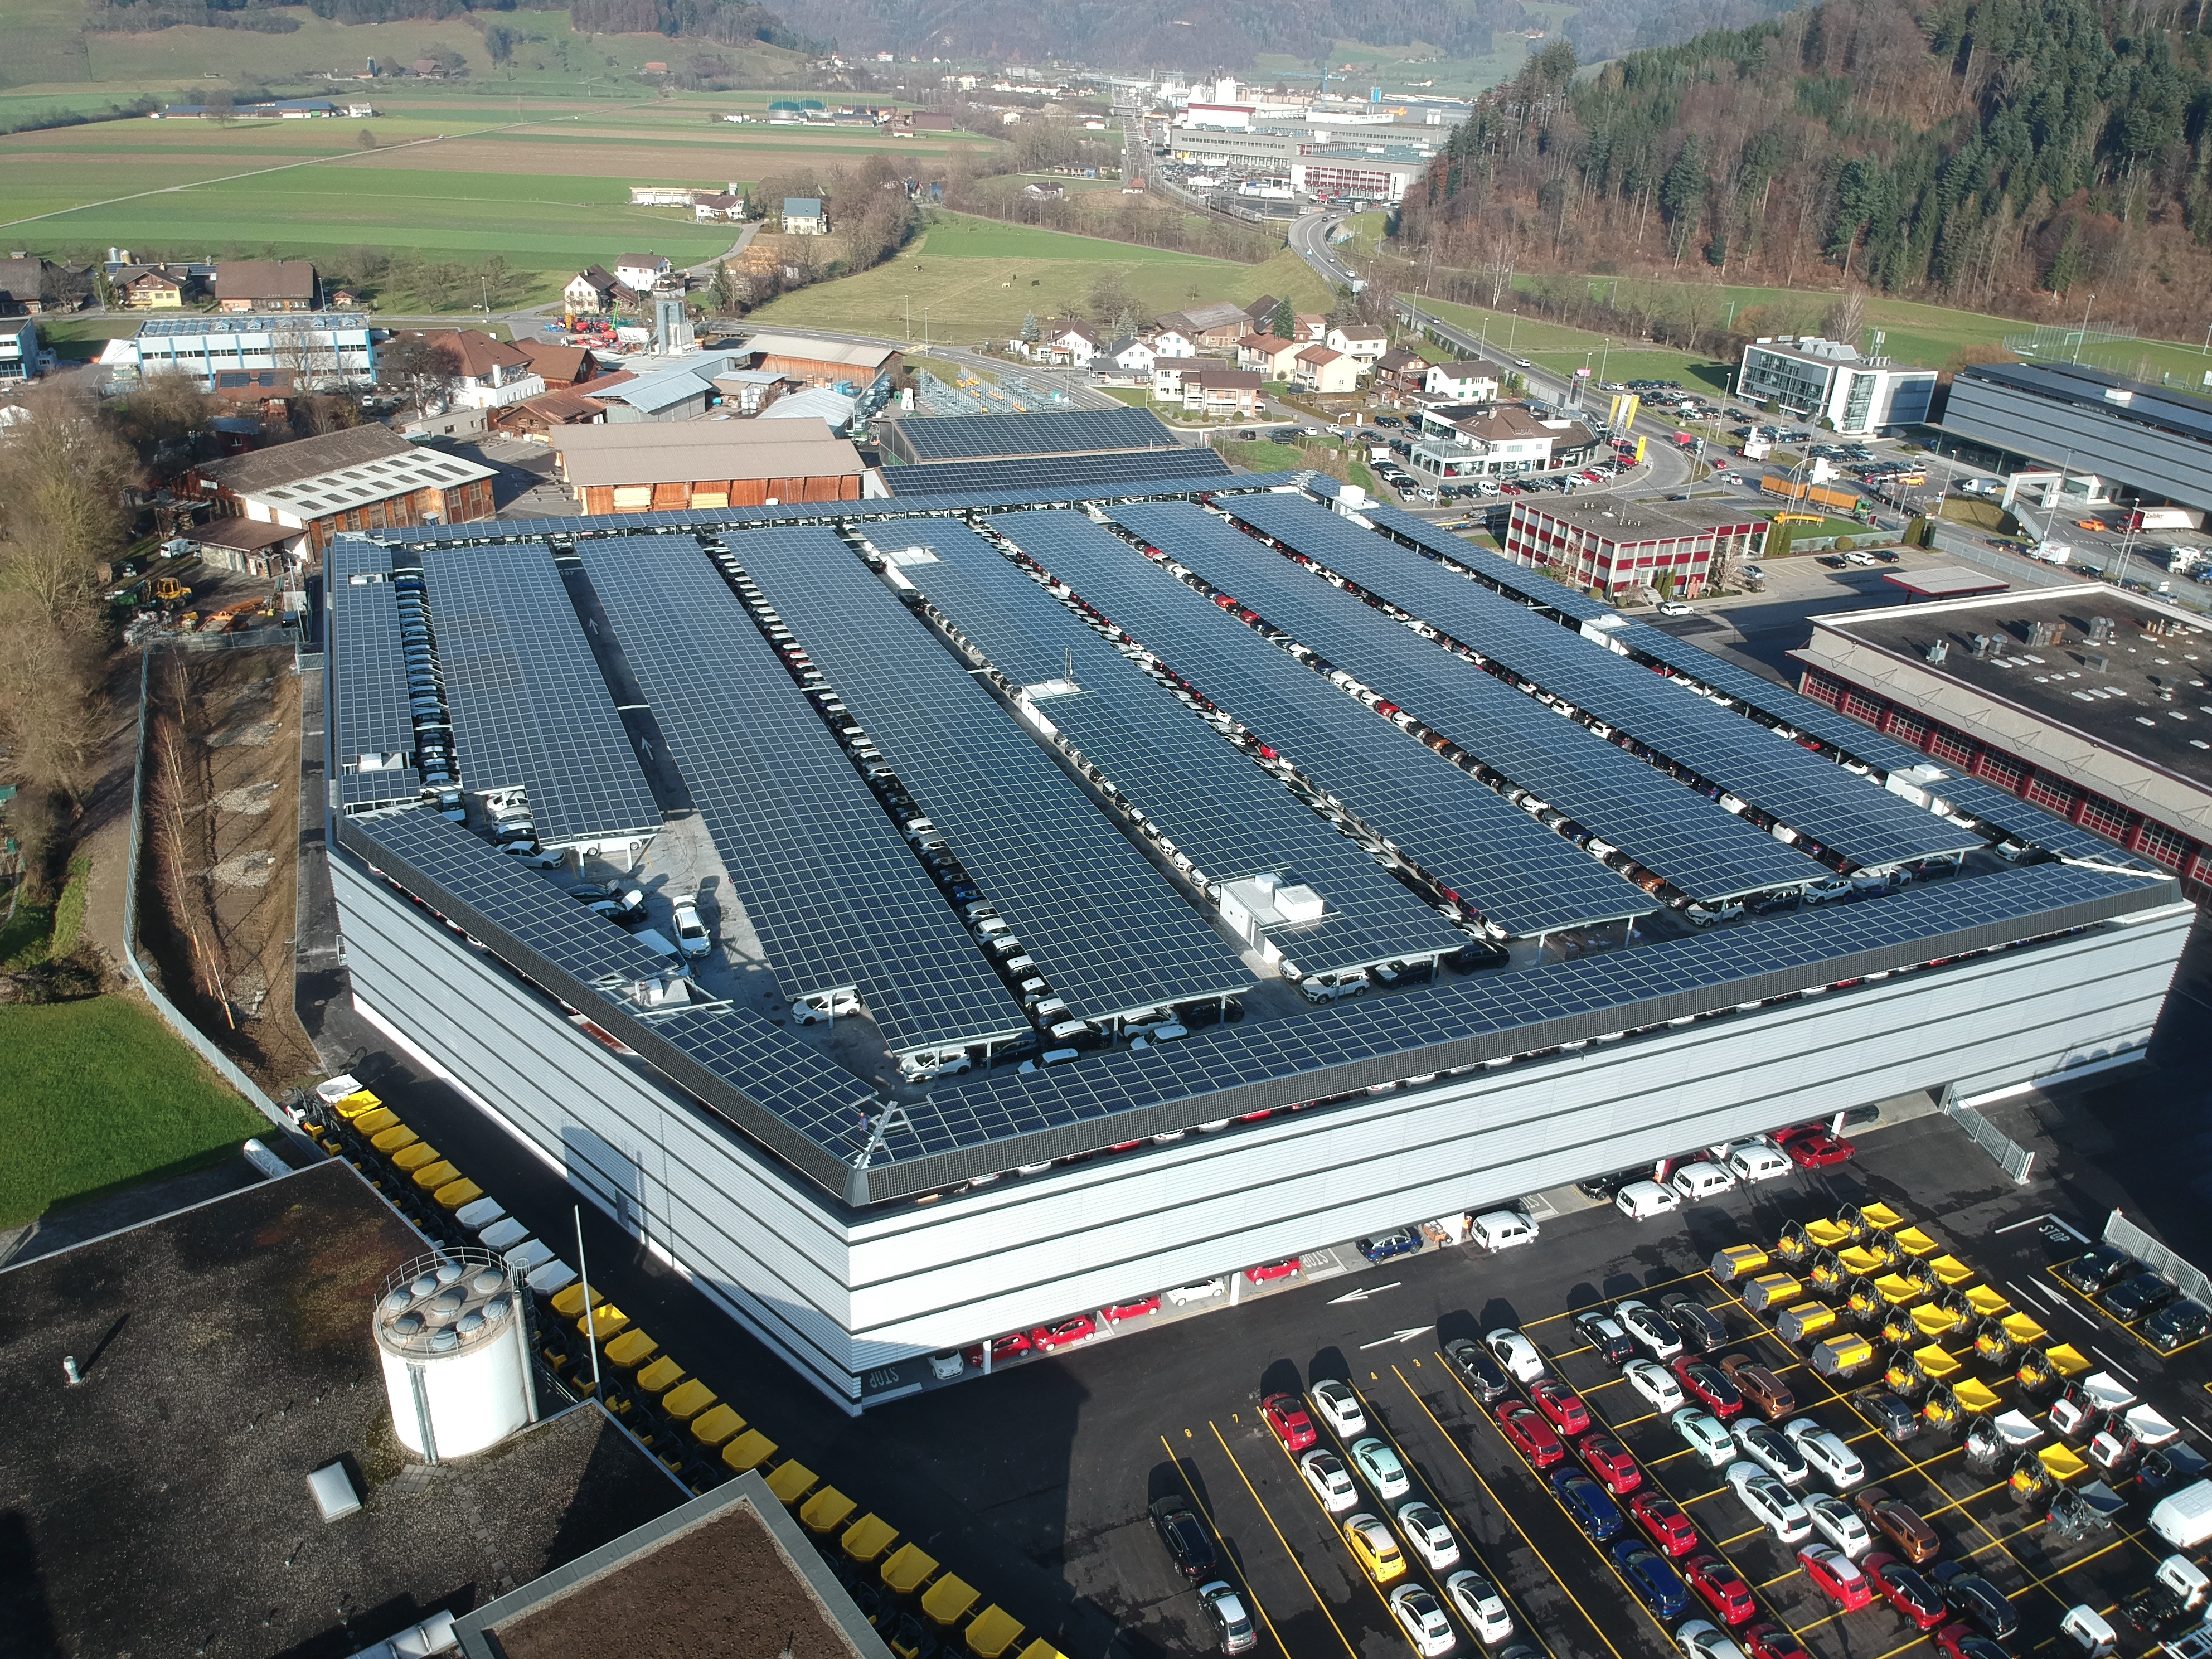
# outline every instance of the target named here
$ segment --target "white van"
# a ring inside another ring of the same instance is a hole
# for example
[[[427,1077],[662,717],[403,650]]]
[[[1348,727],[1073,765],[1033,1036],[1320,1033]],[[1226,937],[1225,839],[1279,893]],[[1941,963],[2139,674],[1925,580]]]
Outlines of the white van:
[[[1702,1200],[1733,1190],[1736,1178],[1723,1166],[1702,1161],[1685,1165],[1672,1176],[1671,1185],[1679,1197],[1693,1201]]]
[[[1657,1182],[1647,1180],[1635,1182],[1621,1189],[1616,1196],[1615,1206],[1623,1214],[1638,1222],[1654,1216],[1662,1215],[1679,1206],[1681,1200],[1676,1193]]]
[[[1752,1141],[1739,1144],[1730,1150],[1726,1159],[1726,1167],[1738,1180],[1752,1182],[1766,1181],[1789,1175],[1792,1166],[1789,1159],[1771,1145],[1762,1141]]]
[[[2087,1659],[2106,1659],[2117,1650],[2118,1644],[2116,1632],[2109,1622],[2089,1606],[2083,1604],[2071,1607],[2061,1619],[2060,1631],[2079,1645]]]
[[[1501,1210],[1478,1214],[1472,1221],[1469,1237],[1492,1252],[1535,1243],[1540,1230],[1535,1220],[1520,1211]]]

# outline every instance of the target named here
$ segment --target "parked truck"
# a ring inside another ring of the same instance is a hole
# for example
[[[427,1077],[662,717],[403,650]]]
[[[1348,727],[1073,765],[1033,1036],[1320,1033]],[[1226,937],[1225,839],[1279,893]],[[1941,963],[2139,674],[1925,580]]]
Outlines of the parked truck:
[[[1859,504],[1859,496],[1854,492],[1832,489],[1818,485],[1794,484],[1788,479],[1768,476],[1760,480],[1763,492],[1797,501],[1809,501],[1844,513],[1855,511]]]
[[[2176,1551],[2194,1551],[2212,1540],[2212,1481],[2199,1480],[2161,1499],[2150,1511],[2148,1523],[2151,1530]]]

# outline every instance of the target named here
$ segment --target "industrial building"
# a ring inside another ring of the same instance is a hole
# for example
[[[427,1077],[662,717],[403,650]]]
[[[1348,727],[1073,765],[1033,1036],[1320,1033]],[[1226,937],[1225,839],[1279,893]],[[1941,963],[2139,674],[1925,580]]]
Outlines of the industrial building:
[[[211,389],[221,371],[285,370],[308,386],[373,385],[376,378],[375,329],[368,319],[330,312],[289,314],[193,315],[153,319],[141,324],[133,335],[108,341],[97,361],[114,380],[127,381],[162,373],[185,373]]]
[[[1943,431],[2033,468],[2059,469],[2061,490],[2080,505],[2108,500],[2113,487],[2144,502],[2171,501],[2200,514],[2212,507],[2212,400],[2075,364],[2027,362],[1970,367],[1954,376],[1941,423]]]
[[[780,420],[707,420],[676,423],[612,422],[564,426],[550,430],[559,480],[569,488],[583,514],[592,515],[852,499],[882,492],[882,484],[848,440],[832,437],[821,418],[800,416]]]
[[[495,469],[458,455],[410,443],[386,427],[367,424],[202,465],[191,474],[201,498],[212,503],[217,520],[234,517],[305,533],[310,550],[319,556],[336,534],[407,526],[465,523],[493,516]]]
[[[2194,916],[2166,869],[1540,574],[1308,475],[1212,476],[386,532],[339,543],[328,582],[332,870],[355,1005],[848,1410],[948,1383],[929,1355],[1424,1218],[1492,1207],[1557,1183],[1926,1088],[1970,1100],[2140,1056]],[[587,879],[642,894],[626,929],[566,890]],[[521,816],[560,867],[502,854]]]
[[[1662,586],[1684,599],[1706,592],[1717,562],[1742,565],[1763,553],[1768,521],[1725,506],[1695,502],[1656,503],[1617,500],[1534,500],[1516,499],[1503,544],[1508,558],[1546,569],[1562,582],[1629,600]]]
[[[1763,337],[1745,346],[1736,380],[1735,395],[1805,421],[1828,420],[1838,434],[1858,435],[1889,431],[1926,422],[1937,380],[1937,371],[1902,367],[1887,358],[1864,358],[1853,344],[1813,337]]]
[[[1956,770],[2016,795],[2178,875],[2194,896],[2212,886],[2212,717],[2203,685],[2212,635],[2201,616],[2103,584],[2080,584],[1814,617],[1811,641],[1797,652],[1804,694]]]

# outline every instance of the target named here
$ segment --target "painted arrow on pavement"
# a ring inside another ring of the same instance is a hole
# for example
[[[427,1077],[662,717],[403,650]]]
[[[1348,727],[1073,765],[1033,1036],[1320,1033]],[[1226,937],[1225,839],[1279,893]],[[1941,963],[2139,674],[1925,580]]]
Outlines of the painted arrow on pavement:
[[[1397,1330],[1390,1336],[1361,1346],[1363,1351],[1392,1344],[1403,1344],[1421,1336],[1435,1328],[1433,1325]]]
[[[1370,1296],[1389,1289],[1400,1287],[1403,1281],[1393,1281],[1384,1285],[1359,1288],[1336,1297],[1330,1299],[1330,1305],[1363,1301]]]

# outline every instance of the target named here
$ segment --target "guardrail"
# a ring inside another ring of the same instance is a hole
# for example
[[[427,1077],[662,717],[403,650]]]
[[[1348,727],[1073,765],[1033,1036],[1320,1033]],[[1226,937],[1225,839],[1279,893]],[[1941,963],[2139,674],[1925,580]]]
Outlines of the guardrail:
[[[1995,1159],[2015,1184],[2027,1184],[2031,1176],[2037,1153],[2021,1146],[2002,1133],[1975,1108],[1957,1097],[1954,1085],[1946,1085],[1940,1104],[1943,1113],[1962,1125],[1977,1143]]]
[[[2212,1306],[2212,1279],[2197,1267],[2149,1235],[2116,1209],[2109,1214],[2101,1241],[2124,1250],[2175,1285],[2183,1296],[2203,1306]]]

